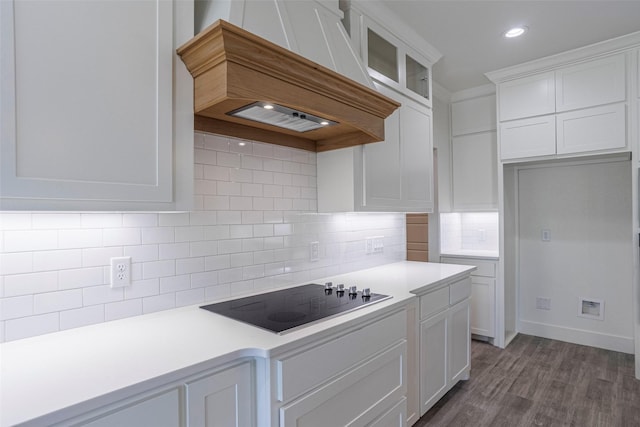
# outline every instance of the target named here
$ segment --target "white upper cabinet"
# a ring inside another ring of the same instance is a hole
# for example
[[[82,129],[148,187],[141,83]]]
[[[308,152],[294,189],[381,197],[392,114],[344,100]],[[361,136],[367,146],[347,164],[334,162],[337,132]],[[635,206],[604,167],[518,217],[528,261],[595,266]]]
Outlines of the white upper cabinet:
[[[556,120],[555,116],[542,116],[532,118],[524,119],[501,123],[499,132],[500,138],[500,158],[503,160],[552,155],[556,153]]]
[[[456,102],[452,102],[451,107],[452,122],[451,127],[453,136],[489,131],[496,130],[496,98],[494,94],[486,96],[482,96],[477,98],[467,99]]]
[[[626,145],[626,108],[624,104],[615,104],[559,114],[557,118],[557,154],[574,153],[608,149],[623,149]]]
[[[500,84],[499,89],[500,121],[504,121],[521,118],[541,115],[550,114],[555,112],[555,79],[553,71],[545,73],[510,81]]]
[[[175,47],[193,36],[193,3],[189,1],[159,1],[75,2],[52,0],[48,1],[3,1],[0,5],[2,28],[1,62],[2,80],[1,112],[2,140],[0,207],[7,209],[173,209],[190,206],[193,175],[193,91],[191,78],[181,61],[176,60]]]
[[[626,101],[626,58],[624,54],[609,57],[559,69],[555,72],[556,84],[556,111],[561,112],[605,104]]]

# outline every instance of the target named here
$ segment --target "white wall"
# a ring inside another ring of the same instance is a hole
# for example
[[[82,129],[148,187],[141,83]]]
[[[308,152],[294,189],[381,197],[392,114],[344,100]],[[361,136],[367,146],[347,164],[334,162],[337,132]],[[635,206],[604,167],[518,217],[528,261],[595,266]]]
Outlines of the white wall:
[[[542,166],[520,169],[518,173],[519,283],[519,311],[520,331],[540,336],[633,353],[632,282],[632,237],[630,232],[632,209],[630,161],[573,165]],[[577,316],[579,296],[604,300],[604,321]],[[551,310],[536,309],[536,297],[551,298]],[[549,230],[551,241],[542,241],[541,230]]]
[[[195,134],[195,210],[191,212],[166,213],[0,212],[0,342],[182,306],[201,303],[254,291],[305,282],[316,278],[406,259],[405,219],[403,214],[316,214],[316,153],[266,144]],[[116,256],[132,256],[133,285],[116,290],[109,287],[109,259]],[[384,253],[365,255],[364,238],[384,235]],[[310,241],[320,241],[320,261],[309,262]]]

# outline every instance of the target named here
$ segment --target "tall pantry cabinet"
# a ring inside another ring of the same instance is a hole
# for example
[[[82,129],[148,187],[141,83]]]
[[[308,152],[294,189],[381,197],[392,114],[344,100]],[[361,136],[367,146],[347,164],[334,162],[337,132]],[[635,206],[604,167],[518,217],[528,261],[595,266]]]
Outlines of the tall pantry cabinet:
[[[2,32],[0,68],[2,78],[1,109],[0,209],[71,209],[94,210],[134,209],[169,210],[189,208],[192,199],[193,165],[193,85],[191,77],[175,53],[175,48],[193,37],[193,1],[138,1],[92,2],[50,0],[46,1],[1,1],[0,8]]]

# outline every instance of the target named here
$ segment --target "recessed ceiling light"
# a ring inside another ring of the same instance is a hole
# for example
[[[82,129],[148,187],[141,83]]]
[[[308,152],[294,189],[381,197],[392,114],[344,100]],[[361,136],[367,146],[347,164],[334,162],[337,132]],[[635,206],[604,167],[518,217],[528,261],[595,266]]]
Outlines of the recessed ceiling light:
[[[513,38],[518,37],[524,34],[528,29],[527,27],[523,26],[519,27],[514,27],[510,29],[504,33],[504,37],[509,38]]]
[[[268,110],[274,109],[274,106],[270,104],[267,104],[263,105],[264,110],[265,109],[269,109]]]

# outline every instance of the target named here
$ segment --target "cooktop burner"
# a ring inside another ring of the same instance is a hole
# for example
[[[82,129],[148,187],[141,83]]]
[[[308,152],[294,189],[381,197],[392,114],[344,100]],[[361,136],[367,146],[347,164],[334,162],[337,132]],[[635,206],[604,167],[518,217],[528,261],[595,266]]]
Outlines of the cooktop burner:
[[[371,292],[368,288],[358,291],[355,286],[345,288],[342,284],[335,287],[330,282],[324,285],[317,284],[309,284],[282,290],[202,306],[203,309],[280,334],[295,328],[312,322],[348,312],[392,297]]]

